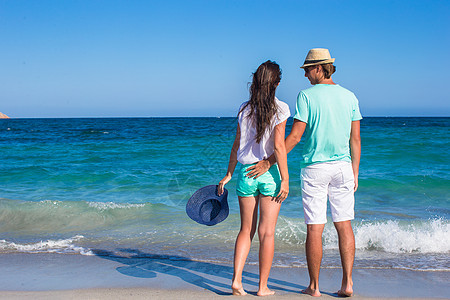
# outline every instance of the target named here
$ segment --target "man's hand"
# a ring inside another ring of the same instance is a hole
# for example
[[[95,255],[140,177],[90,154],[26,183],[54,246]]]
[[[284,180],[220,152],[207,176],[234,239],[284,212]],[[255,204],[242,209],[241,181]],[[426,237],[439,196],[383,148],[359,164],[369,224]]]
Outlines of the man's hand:
[[[270,166],[270,162],[267,160],[262,160],[257,163],[253,165],[246,169],[246,171],[251,171],[245,175],[248,177],[251,178],[257,178],[269,170]]]
[[[354,175],[354,192],[356,192],[358,188],[358,175]]]

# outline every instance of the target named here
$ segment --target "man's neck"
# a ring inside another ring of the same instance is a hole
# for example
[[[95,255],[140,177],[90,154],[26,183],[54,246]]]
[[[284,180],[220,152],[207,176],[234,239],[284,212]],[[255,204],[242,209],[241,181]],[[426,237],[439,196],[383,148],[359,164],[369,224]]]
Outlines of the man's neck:
[[[322,84],[337,85],[333,82],[332,78],[327,78],[329,79],[324,78],[324,79],[317,83],[318,84]]]

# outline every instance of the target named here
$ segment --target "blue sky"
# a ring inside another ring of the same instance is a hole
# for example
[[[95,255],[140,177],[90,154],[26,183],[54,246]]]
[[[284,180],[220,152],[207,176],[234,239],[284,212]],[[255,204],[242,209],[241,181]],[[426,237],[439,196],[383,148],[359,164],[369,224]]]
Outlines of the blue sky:
[[[338,69],[332,79],[357,94],[363,116],[450,116],[450,91],[446,76],[450,66],[450,1],[237,1],[91,1],[45,1],[0,1],[0,111],[12,117],[108,117],[163,116],[234,116],[240,103],[248,99],[248,83],[259,64],[268,59],[275,60],[283,69],[283,77],[277,93],[279,99],[288,103],[293,113],[298,92],[310,86],[300,67],[310,47],[328,47]]]

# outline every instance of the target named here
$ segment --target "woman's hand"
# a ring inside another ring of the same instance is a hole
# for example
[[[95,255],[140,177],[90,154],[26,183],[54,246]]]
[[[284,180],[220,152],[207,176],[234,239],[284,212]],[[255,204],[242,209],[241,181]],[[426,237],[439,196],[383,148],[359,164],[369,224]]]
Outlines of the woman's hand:
[[[223,193],[224,191],[224,187],[226,183],[227,184],[230,181],[232,176],[227,174],[219,183],[218,186],[218,194],[220,197]]]
[[[257,163],[253,165],[246,169],[246,171],[250,171],[245,175],[250,178],[254,177],[255,179],[257,178],[269,170],[270,166],[270,162],[267,160],[262,160]]]
[[[287,197],[289,193],[289,181],[287,180],[282,180],[281,183],[280,190],[276,198],[275,199],[276,202],[282,203]]]

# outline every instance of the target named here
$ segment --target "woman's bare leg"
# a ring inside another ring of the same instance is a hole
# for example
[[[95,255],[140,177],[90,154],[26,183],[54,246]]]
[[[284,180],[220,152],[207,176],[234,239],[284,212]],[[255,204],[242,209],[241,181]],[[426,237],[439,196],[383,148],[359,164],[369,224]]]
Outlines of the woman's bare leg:
[[[258,204],[258,197],[238,197],[239,199],[241,222],[241,228],[236,240],[234,256],[234,272],[232,282],[232,289],[233,295],[245,295],[246,293],[243,288],[242,281],[242,274],[244,267],[250,248],[253,237],[256,231]]]
[[[257,293],[258,296],[262,296],[273,295],[275,291],[271,291],[267,286],[269,276],[273,260],[274,252],[274,241],[275,229],[281,204],[273,200],[273,197],[260,195],[260,218],[258,228],[258,234],[260,242],[259,257],[259,268],[260,274],[259,289]]]

